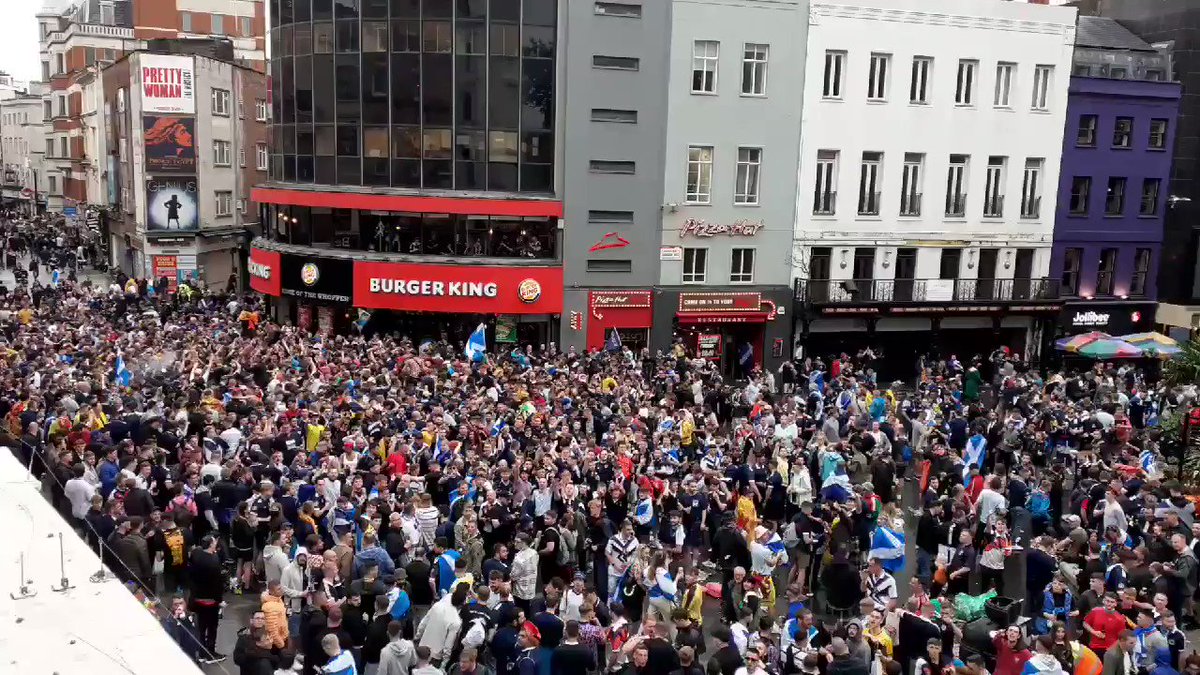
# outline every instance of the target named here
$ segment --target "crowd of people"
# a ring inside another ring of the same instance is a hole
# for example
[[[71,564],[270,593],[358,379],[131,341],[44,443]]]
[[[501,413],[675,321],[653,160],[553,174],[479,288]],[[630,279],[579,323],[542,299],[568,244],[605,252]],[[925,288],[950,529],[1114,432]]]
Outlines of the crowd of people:
[[[871,352],[795,361],[732,383],[680,343],[664,354],[613,348],[588,354],[553,347],[469,358],[461,346],[406,336],[314,335],[266,320],[258,300],[227,292],[156,293],[146,284],[61,281],[43,288],[37,278],[0,296],[0,411],[7,443],[44,483],[46,494],[188,653],[199,662],[221,663],[216,634],[222,621],[243,620],[231,661],[243,675],[286,672],[397,675],[701,674],[724,675],[1147,674],[1200,673],[1200,658],[1188,655],[1183,629],[1194,622],[1200,528],[1188,488],[1172,477],[1160,447],[1159,422],[1187,405],[1192,393],[1155,383],[1135,364],[1103,364],[1078,372],[1039,370],[1005,350],[961,362],[955,356],[926,360],[918,381],[884,386],[874,381]],[[986,617],[967,616],[980,600],[987,603]]]

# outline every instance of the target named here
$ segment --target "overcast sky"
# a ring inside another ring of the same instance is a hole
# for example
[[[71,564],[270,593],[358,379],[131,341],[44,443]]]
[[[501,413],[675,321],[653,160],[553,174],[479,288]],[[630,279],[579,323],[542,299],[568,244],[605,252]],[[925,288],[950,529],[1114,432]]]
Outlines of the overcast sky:
[[[41,0],[0,0],[4,10],[0,14],[0,70],[4,70],[20,80],[36,80],[40,78],[40,59],[38,51],[38,37],[37,24],[35,16],[38,9],[42,4]]]

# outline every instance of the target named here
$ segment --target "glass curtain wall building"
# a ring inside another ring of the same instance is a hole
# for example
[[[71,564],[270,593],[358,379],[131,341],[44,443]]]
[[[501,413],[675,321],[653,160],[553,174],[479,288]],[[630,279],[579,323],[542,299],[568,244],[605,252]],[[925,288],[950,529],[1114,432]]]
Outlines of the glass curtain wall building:
[[[290,183],[418,189],[550,194],[554,189],[555,80],[557,0],[271,0],[271,51],[273,143],[270,179]]]

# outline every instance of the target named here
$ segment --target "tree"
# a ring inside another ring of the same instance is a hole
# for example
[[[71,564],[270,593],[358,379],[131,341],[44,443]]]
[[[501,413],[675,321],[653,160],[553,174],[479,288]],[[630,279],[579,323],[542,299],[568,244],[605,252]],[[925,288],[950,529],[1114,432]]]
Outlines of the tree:
[[[1164,379],[1169,386],[1180,386],[1200,384],[1200,340],[1193,339],[1181,344],[1181,352],[1164,363],[1163,370]]]

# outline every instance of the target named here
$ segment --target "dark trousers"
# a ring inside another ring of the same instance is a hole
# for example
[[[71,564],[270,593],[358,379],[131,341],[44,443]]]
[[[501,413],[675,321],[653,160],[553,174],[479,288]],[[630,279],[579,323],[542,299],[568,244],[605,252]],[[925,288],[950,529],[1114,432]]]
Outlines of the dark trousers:
[[[196,627],[199,639],[206,653],[201,654],[201,658],[210,657],[215,654],[217,634],[220,618],[220,612],[219,601],[212,604],[198,602],[193,599],[190,609],[196,617]]]
[[[602,551],[593,555],[592,565],[593,569],[595,587],[600,594],[607,594],[608,584],[608,562],[606,557]]]

